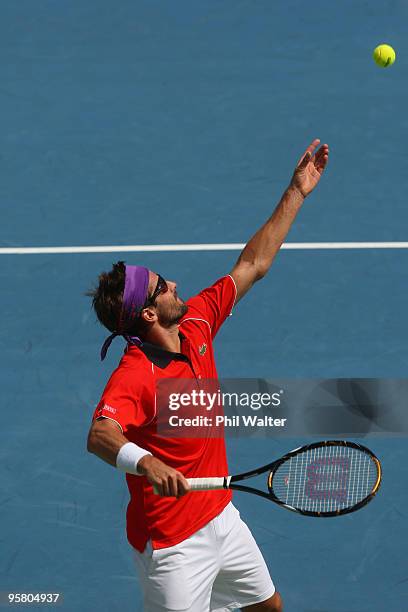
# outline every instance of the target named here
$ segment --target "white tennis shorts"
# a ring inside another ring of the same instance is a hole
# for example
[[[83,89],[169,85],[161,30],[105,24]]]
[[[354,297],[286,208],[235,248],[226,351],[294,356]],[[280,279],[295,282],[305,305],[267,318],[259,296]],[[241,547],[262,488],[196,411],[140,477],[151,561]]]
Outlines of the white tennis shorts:
[[[275,589],[262,555],[247,525],[241,519],[238,511],[230,502],[223,512],[190,537],[175,546],[153,550],[149,542],[143,554],[132,549],[143,595],[145,612],[168,612],[172,611],[185,612],[225,612],[264,601],[274,594]]]

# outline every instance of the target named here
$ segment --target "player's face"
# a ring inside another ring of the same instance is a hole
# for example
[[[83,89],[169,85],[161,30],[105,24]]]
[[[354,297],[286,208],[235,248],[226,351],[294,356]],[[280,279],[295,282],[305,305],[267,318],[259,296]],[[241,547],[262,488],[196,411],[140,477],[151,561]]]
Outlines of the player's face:
[[[168,326],[179,322],[182,317],[186,314],[188,308],[183,300],[178,296],[177,289],[177,284],[173,281],[166,280],[156,273],[151,273],[153,276],[152,280],[154,289],[152,295],[154,298],[154,304],[158,317],[159,323],[164,326]]]

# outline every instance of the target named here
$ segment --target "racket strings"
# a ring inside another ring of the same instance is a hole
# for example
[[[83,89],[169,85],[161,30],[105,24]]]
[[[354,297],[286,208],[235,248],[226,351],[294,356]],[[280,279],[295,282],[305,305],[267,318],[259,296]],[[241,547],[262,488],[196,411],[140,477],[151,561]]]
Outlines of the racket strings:
[[[290,506],[302,510],[316,512],[333,512],[354,506],[371,494],[378,480],[378,470],[377,465],[370,455],[361,450],[351,447],[330,445],[309,449],[290,458],[278,467],[273,477],[273,492],[279,500]]]

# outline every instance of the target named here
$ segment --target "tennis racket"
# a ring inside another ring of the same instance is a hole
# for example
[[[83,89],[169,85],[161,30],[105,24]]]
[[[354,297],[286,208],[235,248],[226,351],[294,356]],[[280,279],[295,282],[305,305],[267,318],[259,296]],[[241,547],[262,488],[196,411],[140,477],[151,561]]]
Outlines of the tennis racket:
[[[363,445],[348,441],[334,441],[316,442],[296,449],[288,453],[278,460],[248,472],[230,476],[210,478],[195,478],[187,479],[192,491],[199,491],[221,489],[231,489],[255,494],[266,498],[289,510],[313,517],[331,517],[343,515],[358,510],[372,500],[380,487],[382,471],[380,462],[372,452]],[[268,492],[236,483],[261,474],[268,472],[267,482]]]

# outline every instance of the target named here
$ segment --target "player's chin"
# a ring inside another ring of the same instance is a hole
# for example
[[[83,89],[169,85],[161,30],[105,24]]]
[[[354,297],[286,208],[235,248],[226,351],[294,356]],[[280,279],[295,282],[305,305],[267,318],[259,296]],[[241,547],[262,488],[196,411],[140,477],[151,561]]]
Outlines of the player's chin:
[[[179,304],[180,318],[180,319],[185,316],[186,313],[187,315],[188,309],[187,303],[186,305],[185,302],[181,300],[181,304]]]
[[[159,321],[162,325],[167,327],[176,324],[178,324],[188,311],[188,306],[183,303],[182,304],[178,304],[169,311],[165,312],[158,312],[159,317]]]
[[[185,303],[183,299],[177,295],[175,295],[174,298],[174,305],[177,309],[178,308],[185,306]]]
[[[182,303],[177,305],[177,311],[174,316],[173,319],[175,323],[179,323],[181,320],[186,314],[188,310],[188,306],[183,302]]]

